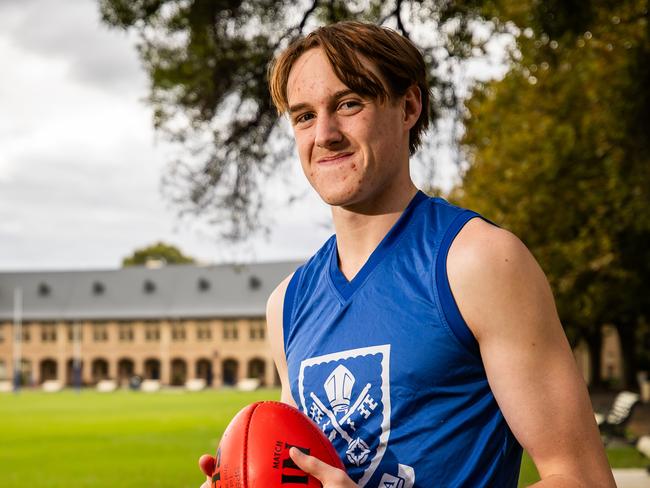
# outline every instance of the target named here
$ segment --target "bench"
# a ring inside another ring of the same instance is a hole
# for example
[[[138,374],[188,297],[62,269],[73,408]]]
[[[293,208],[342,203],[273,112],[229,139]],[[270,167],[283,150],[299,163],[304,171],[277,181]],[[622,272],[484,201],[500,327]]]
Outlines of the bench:
[[[96,388],[98,392],[106,393],[113,392],[117,389],[117,382],[113,380],[102,380],[97,383]]]
[[[613,438],[617,438],[626,439],[625,432],[625,428],[631,417],[635,407],[639,403],[640,399],[638,394],[628,391],[622,391],[616,397],[611,407],[606,415],[595,414],[596,420],[605,444],[606,444]]]
[[[143,380],[140,386],[141,391],[150,393],[159,391],[161,388],[161,384],[159,380]]]
[[[185,382],[185,388],[189,391],[200,391],[205,389],[207,385],[205,380],[200,378],[196,378],[198,379],[192,379]]]
[[[54,380],[47,380],[42,383],[41,387],[44,392],[53,393],[59,392],[63,389],[63,385],[60,381]]]
[[[237,390],[244,391],[248,392],[257,390],[261,385],[261,381],[256,378],[248,378],[240,380],[237,384]]]

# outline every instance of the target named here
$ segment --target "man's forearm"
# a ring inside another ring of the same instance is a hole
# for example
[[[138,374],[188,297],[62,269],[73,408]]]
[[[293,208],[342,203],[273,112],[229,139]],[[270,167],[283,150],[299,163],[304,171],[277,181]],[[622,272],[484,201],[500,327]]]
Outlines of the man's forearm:
[[[609,488],[614,486],[607,482],[601,482],[596,484],[592,481],[586,482],[570,476],[557,474],[559,475],[551,475],[529,486],[529,488],[602,488]]]
[[[551,475],[529,486],[529,488],[587,488],[585,484],[574,478],[564,475]]]

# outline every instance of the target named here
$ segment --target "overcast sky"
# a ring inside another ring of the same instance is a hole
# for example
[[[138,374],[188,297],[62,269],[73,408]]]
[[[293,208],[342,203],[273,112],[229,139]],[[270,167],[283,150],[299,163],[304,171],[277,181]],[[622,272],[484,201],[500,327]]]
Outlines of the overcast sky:
[[[0,79],[0,270],[20,270],[114,268],[135,249],[162,240],[178,246],[185,253],[207,262],[303,259],[312,254],[333,231],[328,224],[329,209],[309,189],[299,173],[297,157],[291,166],[294,170],[293,194],[304,188],[306,196],[299,204],[285,209],[271,194],[283,191],[272,182],[266,216],[273,221],[275,230],[268,239],[259,237],[246,245],[219,245],[204,226],[178,221],[175,210],[160,194],[160,179],[175,150],[153,132],[150,108],[142,101],[148,92],[147,79],[135,52],[135,38],[101,25],[96,0],[0,0],[0,59],[3,67]],[[440,163],[442,183],[449,182],[454,170],[443,153]]]

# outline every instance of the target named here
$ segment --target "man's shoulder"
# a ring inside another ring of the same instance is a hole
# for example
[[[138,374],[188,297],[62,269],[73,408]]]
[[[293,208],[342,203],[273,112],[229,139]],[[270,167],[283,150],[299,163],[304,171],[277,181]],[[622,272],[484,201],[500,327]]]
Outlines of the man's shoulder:
[[[497,316],[502,313],[507,314],[509,309],[519,305],[513,297],[521,296],[524,290],[541,290],[547,287],[545,276],[531,253],[519,238],[510,232],[478,218],[469,220],[451,246],[447,261],[447,271],[451,288],[460,309],[466,321],[478,339],[482,329],[479,325],[485,322],[485,310],[491,310],[491,316]]]
[[[453,232],[454,235],[463,227],[468,220],[474,217],[480,217],[480,214],[473,210],[460,206],[441,197],[435,196],[430,196],[422,201],[415,212],[421,216],[425,215],[426,228],[430,231],[445,233],[452,230],[451,227],[457,227]]]
[[[527,259],[532,256],[521,240],[511,232],[493,224],[476,215],[477,218],[470,218],[455,238],[449,253],[449,260],[448,265],[453,263],[460,268],[469,268],[469,271],[478,272],[482,269],[497,267],[505,263],[516,263],[523,259]]]

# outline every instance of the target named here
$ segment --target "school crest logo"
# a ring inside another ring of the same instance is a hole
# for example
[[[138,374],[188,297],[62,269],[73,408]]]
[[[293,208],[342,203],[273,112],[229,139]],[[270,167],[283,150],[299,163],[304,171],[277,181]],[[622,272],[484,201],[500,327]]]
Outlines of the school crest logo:
[[[299,378],[299,393],[302,410],[318,425],[340,453],[345,452],[346,469],[353,480],[363,487],[370,479],[379,465],[385,452],[390,432],[390,399],[389,370],[390,344],[337,352],[304,360],[301,364]]]

